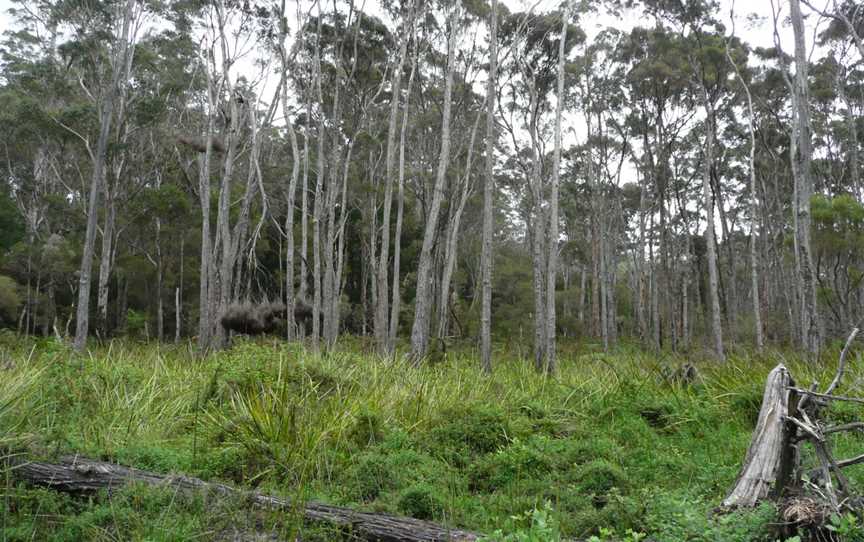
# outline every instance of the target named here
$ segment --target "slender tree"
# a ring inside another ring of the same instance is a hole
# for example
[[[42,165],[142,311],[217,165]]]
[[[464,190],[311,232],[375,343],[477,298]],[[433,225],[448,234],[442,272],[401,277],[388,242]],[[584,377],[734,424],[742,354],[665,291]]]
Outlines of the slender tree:
[[[415,364],[419,364],[427,352],[429,340],[430,317],[432,301],[432,279],[433,249],[443,195],[444,184],[450,160],[450,150],[451,138],[450,129],[454,73],[456,61],[455,50],[459,27],[459,15],[461,11],[461,0],[457,0],[448,17],[447,60],[443,101],[441,132],[441,143],[434,187],[425,227],[422,246],[419,258],[417,276],[417,287],[415,301],[415,312],[411,335],[411,358]]]
[[[492,0],[490,13],[489,60],[489,68],[486,92],[486,113],[485,170],[483,190],[483,205],[481,271],[482,288],[481,299],[481,367],[487,374],[492,372],[491,345],[491,308],[493,252],[493,205],[495,150],[496,135],[495,122],[495,111],[497,91],[498,35],[498,0]]]
[[[810,108],[807,53],[806,49],[803,23],[799,0],[790,0],[791,16],[795,46],[795,60],[796,70],[794,83],[795,105],[797,112],[797,154],[793,158],[796,162],[796,174],[795,178],[796,190],[795,214],[798,220],[797,237],[800,268],[799,283],[802,287],[801,296],[801,323],[803,347],[814,357],[818,355],[821,344],[821,324],[818,312],[815,270],[811,246],[811,216],[810,201],[813,194],[812,164],[812,129],[810,119]]]
[[[549,220],[549,232],[546,287],[547,296],[546,303],[546,353],[545,371],[550,374],[554,372],[556,368],[556,284],[557,262],[559,239],[559,225],[558,206],[560,175],[561,151],[561,133],[562,113],[564,106],[564,93],[567,31],[569,23],[571,5],[568,0],[563,11],[558,56],[557,81],[553,156]]]
[[[92,265],[94,254],[96,229],[99,212],[99,198],[104,182],[104,174],[108,142],[111,130],[116,97],[121,93],[121,86],[129,83],[124,77],[134,48],[135,30],[134,20],[138,4],[136,0],[128,0],[116,5],[117,13],[114,17],[114,21],[119,27],[119,33],[113,37],[109,56],[110,62],[110,79],[103,91],[98,107],[99,123],[99,133],[94,156],[88,206],[87,221],[79,276],[78,299],[74,348],[81,352],[85,347],[89,329],[89,308]]]
[[[396,159],[396,138],[403,69],[407,55],[407,51],[410,34],[407,30],[413,26],[414,8],[414,0],[410,0],[407,12],[403,17],[403,26],[406,30],[401,37],[398,56],[392,71],[391,82],[391,100],[387,133],[385,190],[383,208],[381,244],[377,269],[377,290],[382,294],[377,296],[377,302],[375,307],[374,328],[379,353],[384,355],[389,353],[389,327],[388,316],[389,300],[386,294],[388,290],[388,269],[390,253],[390,232],[393,186],[397,182]]]

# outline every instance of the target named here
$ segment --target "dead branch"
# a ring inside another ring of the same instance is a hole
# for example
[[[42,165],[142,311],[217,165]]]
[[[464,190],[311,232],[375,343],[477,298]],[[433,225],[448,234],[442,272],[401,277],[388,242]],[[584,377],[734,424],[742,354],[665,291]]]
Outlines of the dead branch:
[[[820,393],[795,387],[788,387],[789,390],[803,395],[807,395],[827,400],[833,400],[850,402],[864,404],[864,399],[852,397],[835,395]]]
[[[838,386],[844,372],[848,352],[852,343],[856,337],[859,331],[857,327],[853,329],[848,337],[840,356],[837,372],[834,378],[824,393],[827,395],[832,393]]]
[[[310,522],[334,525],[362,540],[386,542],[472,542],[481,538],[478,534],[462,530],[453,529],[426,521],[380,513],[365,512],[314,502],[299,505],[286,498],[254,492],[243,491],[223,484],[206,482],[199,479],[182,475],[169,476],[77,456],[66,456],[58,463],[27,461],[19,457],[9,459],[12,475],[17,479],[34,486],[47,488],[74,495],[89,496],[105,489],[109,494],[130,483],[142,483],[149,486],[167,487],[185,492],[204,492],[220,497],[239,497],[245,499],[253,506],[286,512],[301,511],[305,519]]]

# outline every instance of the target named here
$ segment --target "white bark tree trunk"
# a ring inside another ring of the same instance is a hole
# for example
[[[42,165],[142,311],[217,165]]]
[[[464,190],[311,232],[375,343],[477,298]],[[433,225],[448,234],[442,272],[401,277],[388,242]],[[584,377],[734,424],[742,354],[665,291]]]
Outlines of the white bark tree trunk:
[[[128,83],[121,78],[127,64],[131,65],[131,52],[134,48],[130,41],[134,41],[133,22],[137,0],[127,0],[123,8],[120,33],[113,45],[115,49],[112,53],[110,61],[113,67],[113,73],[109,87],[105,91],[99,107],[100,128],[94,157],[88,206],[87,221],[79,277],[78,300],[74,348],[80,352],[85,348],[89,329],[89,307],[96,228],[98,217],[99,197],[104,181],[104,172],[108,143],[114,111],[114,101],[121,90],[120,86]]]
[[[546,358],[544,367],[547,374],[552,374],[556,369],[556,298],[555,300],[559,228],[558,204],[560,176],[561,148],[561,121],[564,105],[565,59],[567,31],[571,7],[569,0],[563,13],[559,48],[555,120],[554,145],[550,202],[546,289],[546,345],[545,352]]]
[[[798,133],[797,175],[796,182],[797,189],[796,214],[798,221],[797,233],[801,275],[799,281],[804,286],[801,293],[802,333],[803,345],[813,358],[817,356],[821,347],[822,339],[821,324],[816,296],[816,274],[811,247],[811,233],[810,200],[813,194],[813,184],[811,167],[812,155],[811,137],[812,133],[809,108],[809,91],[807,57],[803,24],[799,0],[790,0],[792,25],[795,39],[795,55],[796,71],[794,87],[797,95]]]
[[[295,300],[294,277],[294,255],[295,251],[294,230],[294,216],[295,196],[300,168],[300,155],[299,146],[288,103],[288,72],[290,65],[286,44],[287,34],[287,26],[282,26],[281,33],[280,58],[282,65],[282,82],[281,99],[283,112],[292,152],[292,167],[291,176],[287,186],[285,229],[286,240],[285,273],[286,314],[287,336],[289,340],[295,339],[295,325],[294,316]],[[286,17],[284,0],[282,6],[282,18]]]
[[[427,352],[429,339],[430,317],[432,301],[432,271],[433,257],[432,253],[443,194],[443,188],[450,159],[450,122],[452,103],[453,82],[456,60],[455,50],[459,23],[458,15],[461,11],[461,0],[457,0],[449,17],[448,55],[442,117],[441,144],[437,172],[418,265],[417,278],[417,288],[414,319],[411,336],[411,356],[414,363],[419,364]]]
[[[493,205],[495,149],[496,138],[495,121],[495,109],[497,88],[498,36],[498,15],[497,0],[491,0],[490,23],[489,70],[486,93],[486,155],[483,194],[482,240],[481,263],[481,327],[480,332],[481,354],[481,367],[487,374],[492,372],[491,345],[491,312],[493,249]]]
[[[402,37],[397,61],[393,69],[391,80],[391,98],[387,136],[385,166],[385,187],[382,224],[381,247],[377,269],[377,290],[385,294],[379,295],[375,306],[374,323],[374,331],[379,354],[386,356],[389,352],[389,326],[388,317],[389,301],[387,296],[390,249],[390,229],[393,192],[393,186],[396,181],[396,136],[403,68],[407,54],[409,36],[406,32]],[[410,14],[402,19],[406,29],[413,24],[414,1],[409,7]]]
[[[461,220],[467,201],[473,190],[473,184],[471,180],[471,170],[473,166],[473,153],[477,132],[482,115],[478,114],[475,120],[470,138],[465,167],[465,171],[461,181],[459,200],[454,210],[451,205],[452,212],[446,233],[446,243],[444,247],[444,258],[440,291],[439,292],[438,337],[443,340],[448,333],[450,302],[450,289],[452,277],[455,270],[458,253],[458,238],[460,230]]]
[[[401,262],[401,238],[403,223],[405,196],[404,192],[405,178],[405,150],[410,108],[410,98],[419,59],[419,47],[415,47],[412,62],[412,66],[404,98],[399,148],[399,168],[396,227],[394,233],[394,243],[392,289],[391,311],[387,341],[387,348],[390,353],[395,352],[395,344],[400,320],[401,300],[400,266]]]
[[[714,110],[710,103],[704,81],[701,81],[701,89],[703,104],[706,111],[706,122],[705,133],[706,140],[704,153],[702,178],[703,190],[703,204],[706,215],[706,229],[707,261],[709,276],[709,296],[711,304],[711,331],[713,339],[715,353],[721,360],[725,360],[721,311],[718,288],[717,252],[714,231],[714,203],[712,198],[710,173],[713,160],[714,142],[714,131],[713,127],[714,117]]]
[[[748,113],[748,129],[750,142],[749,157],[749,170],[750,212],[751,218],[749,247],[751,292],[754,320],[755,342],[757,350],[761,351],[764,346],[764,339],[761,312],[759,281],[759,262],[757,250],[757,236],[759,209],[759,203],[756,188],[756,178],[755,155],[756,144],[754,123],[755,119],[752,97],[749,86],[742,76],[739,68],[733,59],[727,46],[726,51],[727,59],[733,67],[747,97]]]

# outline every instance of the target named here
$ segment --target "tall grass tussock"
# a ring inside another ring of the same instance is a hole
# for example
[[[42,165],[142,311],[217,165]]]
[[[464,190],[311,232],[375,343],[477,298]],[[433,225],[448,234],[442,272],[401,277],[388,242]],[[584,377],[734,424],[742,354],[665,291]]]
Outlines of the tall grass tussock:
[[[837,356],[819,366],[779,353],[733,355],[724,365],[697,361],[698,377],[691,383],[668,377],[670,371],[692,360],[624,348],[609,354],[562,345],[560,372],[550,379],[537,374],[529,362],[498,351],[493,375],[481,373],[472,349],[451,350],[440,362],[419,368],[366,354],[349,339],[329,353],[315,354],[296,344],[265,338],[238,343],[230,350],[200,359],[189,345],[173,346],[112,342],[81,357],[55,341],[22,340],[4,335],[0,349],[0,455],[26,452],[47,459],[72,452],[164,473],[180,473],[280,495],[417,517],[486,533],[488,540],[591,540],[718,541],[775,540],[776,511],[770,506],[726,516],[710,515],[738,473],[758,411],[765,374],[782,358],[800,382],[829,381]],[[95,499],[80,499],[20,485],[6,468],[0,508],[0,540],[232,540],[244,533],[271,532],[281,539],[338,540],[340,535],[322,526],[301,524],[298,514],[278,515],[203,495],[180,495],[167,490],[133,486]],[[864,452],[864,439],[851,433],[838,439],[834,456],[845,457]],[[860,356],[850,360],[849,393],[860,392],[864,374]],[[846,404],[829,413],[840,421],[859,413]],[[864,471],[855,466],[848,471],[853,485],[864,483]]]

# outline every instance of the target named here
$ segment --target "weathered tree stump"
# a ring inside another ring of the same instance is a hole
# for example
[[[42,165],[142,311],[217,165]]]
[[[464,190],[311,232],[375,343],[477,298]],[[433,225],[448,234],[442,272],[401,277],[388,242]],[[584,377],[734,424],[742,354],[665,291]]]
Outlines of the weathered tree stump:
[[[19,458],[10,460],[13,477],[33,486],[44,487],[75,495],[87,495],[103,490],[111,492],[129,483],[141,483],[152,486],[162,486],[188,492],[205,492],[221,496],[236,496],[246,499],[250,504],[264,508],[288,512],[301,510],[305,520],[337,526],[354,537],[364,540],[386,542],[474,542],[481,536],[471,532],[450,528],[426,521],[380,513],[360,512],[346,508],[308,501],[300,508],[289,499],[255,492],[242,491],[223,484],[206,482],[196,478],[181,475],[169,476],[77,456],[63,457],[59,463],[26,461]]]
[[[793,431],[788,420],[797,410],[797,396],[790,388],[794,383],[787,369],[781,363],[771,371],[767,378],[761,407],[756,427],[741,470],[733,488],[721,505],[726,508],[751,507],[769,496],[777,497],[787,485],[795,465],[795,450],[792,444]]]

